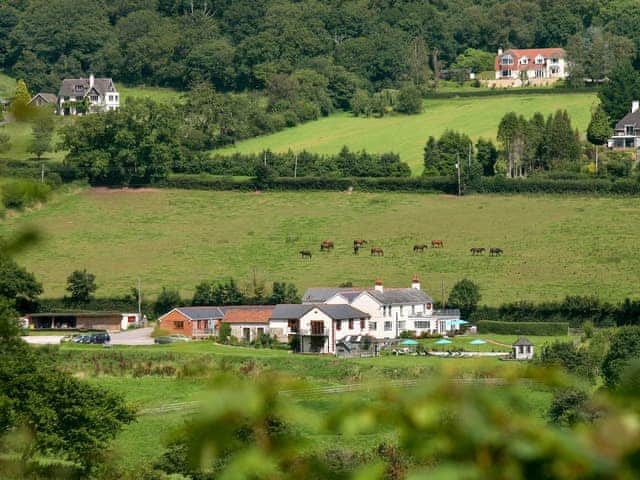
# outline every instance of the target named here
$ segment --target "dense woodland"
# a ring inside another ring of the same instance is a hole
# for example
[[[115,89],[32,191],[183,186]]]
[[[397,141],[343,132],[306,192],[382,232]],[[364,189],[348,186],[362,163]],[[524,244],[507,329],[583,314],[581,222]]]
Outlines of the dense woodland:
[[[580,72],[590,78],[600,79],[620,58],[636,57],[640,42],[640,11],[635,0],[432,0],[428,1],[390,0],[349,1],[223,0],[6,0],[0,3],[0,66],[17,78],[27,78],[34,89],[56,91],[61,78],[89,72],[110,76],[124,83],[164,85],[186,90],[190,85],[207,80],[219,91],[259,90],[293,81],[303,71],[314,71],[313,83],[325,85],[330,97],[324,100],[340,108],[356,88],[387,89],[409,80],[420,86],[430,83],[434,71],[449,68],[491,69],[490,59],[468,48],[494,53],[498,48],[566,46],[580,66]]]

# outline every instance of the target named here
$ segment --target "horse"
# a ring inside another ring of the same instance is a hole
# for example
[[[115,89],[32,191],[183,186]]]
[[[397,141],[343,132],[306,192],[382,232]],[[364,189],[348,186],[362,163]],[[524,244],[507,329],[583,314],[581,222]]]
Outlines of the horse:
[[[444,246],[443,240],[433,240],[432,239],[431,244],[433,248],[443,248]]]
[[[384,256],[384,252],[382,248],[378,247],[372,247],[371,250],[371,255],[374,256]]]
[[[413,252],[420,251],[420,252],[424,252],[424,250],[428,248],[428,245],[424,244],[415,244],[413,247]]]
[[[311,251],[307,250],[302,250],[298,253],[300,254],[302,259],[306,258],[310,259],[312,258],[312,254]]]
[[[504,251],[500,248],[490,248],[489,252],[490,254],[490,256],[500,256],[503,252]]]
[[[353,250],[353,254],[356,255],[360,254],[359,253],[360,245],[356,244],[354,244]]]
[[[362,245],[369,243],[365,240],[361,239],[356,239],[353,241],[354,249],[356,246],[360,247],[364,246]]]
[[[320,251],[328,251],[333,249],[334,248],[334,244],[333,241],[326,240],[322,242],[320,247]]]
[[[472,247],[470,250],[471,254],[475,256],[475,255],[479,255],[485,252],[487,250],[483,247]]]

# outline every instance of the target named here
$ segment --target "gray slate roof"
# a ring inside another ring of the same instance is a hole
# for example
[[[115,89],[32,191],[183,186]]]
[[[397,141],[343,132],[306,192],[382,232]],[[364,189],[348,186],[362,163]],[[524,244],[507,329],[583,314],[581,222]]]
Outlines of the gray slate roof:
[[[365,291],[371,294],[377,300],[381,303],[389,305],[394,304],[403,304],[405,305],[430,303],[433,301],[431,297],[421,290],[410,288],[390,288],[386,289],[382,292],[372,289],[340,288],[308,288],[302,298],[303,303],[322,303],[338,293],[351,302],[361,293]]]
[[[61,85],[59,92],[58,97],[86,95],[89,91],[89,78],[77,78],[75,79],[64,79]],[[116,92],[115,86],[111,78],[94,78],[94,87],[98,92],[99,94],[104,95],[108,92]],[[83,89],[80,91],[76,91],[75,86],[80,85]]]
[[[521,337],[512,345],[515,346],[533,346],[533,343],[529,341],[526,337]]]
[[[616,124],[615,129],[618,130],[624,130],[626,125],[634,125],[634,128],[640,128],[640,110],[635,111],[637,112],[630,113],[625,116]]]
[[[188,317],[192,320],[221,319],[224,317],[224,313],[219,307],[211,306],[205,306],[201,307],[181,307],[176,309]]]
[[[274,309],[270,319],[282,320],[299,319],[313,309],[318,309],[333,319],[338,320],[354,318],[369,318],[370,315],[349,305],[341,304],[337,305],[321,304],[279,304]]]
[[[33,97],[29,103],[33,102],[35,98],[39,96],[39,97],[43,98],[46,102],[51,103],[57,103],[57,96],[54,94],[49,93],[45,93],[39,92],[41,93],[38,93]]]

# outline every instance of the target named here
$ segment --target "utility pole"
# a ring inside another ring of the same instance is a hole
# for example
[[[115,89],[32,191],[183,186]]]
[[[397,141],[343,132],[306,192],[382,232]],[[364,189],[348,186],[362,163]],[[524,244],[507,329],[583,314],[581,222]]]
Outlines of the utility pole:
[[[472,149],[472,144],[471,141],[469,145],[468,160],[468,168],[470,172],[471,167]]]
[[[138,310],[138,321],[140,325],[142,321],[142,317],[141,302],[142,302],[141,295],[141,285],[140,278],[138,278],[137,292]]]
[[[297,152],[295,155],[294,172],[294,178],[298,177],[297,176],[298,157],[298,156]]]
[[[268,152],[264,151],[264,155],[263,160],[264,166],[267,166],[267,153]]]
[[[41,166],[41,183],[44,183],[45,167],[44,162]]]
[[[442,305],[442,309],[444,310],[446,306],[445,299],[445,290],[444,279],[441,279],[441,291]]]
[[[457,171],[458,187],[458,196],[461,196],[461,170],[460,166],[459,153],[457,153],[457,158],[456,167]]]

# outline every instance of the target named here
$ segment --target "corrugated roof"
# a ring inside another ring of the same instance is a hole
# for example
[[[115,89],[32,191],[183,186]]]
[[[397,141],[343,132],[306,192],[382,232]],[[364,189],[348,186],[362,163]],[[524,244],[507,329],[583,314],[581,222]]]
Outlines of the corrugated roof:
[[[263,307],[259,309],[255,308],[248,309],[244,308],[235,309],[233,308],[226,309],[224,317],[222,320],[223,323],[257,323],[266,324],[268,323],[274,309],[273,307]]]
[[[215,306],[201,306],[199,307],[180,307],[176,309],[186,316],[192,320],[218,319],[222,319],[224,317],[224,313],[219,307]]]

